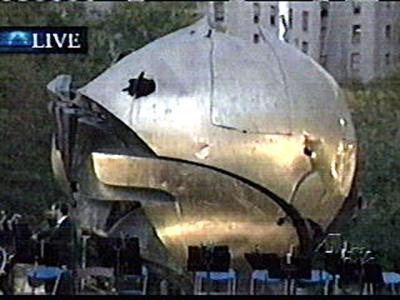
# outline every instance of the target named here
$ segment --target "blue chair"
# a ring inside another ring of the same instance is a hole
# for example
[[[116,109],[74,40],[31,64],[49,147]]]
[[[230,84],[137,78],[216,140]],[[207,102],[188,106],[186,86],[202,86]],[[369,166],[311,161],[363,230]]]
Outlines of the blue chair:
[[[254,296],[256,289],[257,285],[257,281],[263,284],[263,286],[265,286],[269,284],[279,284],[283,282],[283,279],[277,278],[271,278],[270,279],[268,270],[254,270],[251,275],[250,288],[250,294]]]
[[[229,272],[207,272],[203,271],[195,272],[194,293],[196,295],[205,295],[209,294],[214,295],[235,295],[236,291],[236,287],[237,275],[233,269],[229,269]],[[212,283],[224,283],[227,285],[227,289],[223,292],[213,291],[203,291],[203,281],[208,281]]]
[[[51,295],[55,295],[62,275],[62,274],[66,271],[60,268],[56,267],[54,267],[38,266],[28,273],[28,282],[29,284],[32,288],[32,293],[35,294],[35,289],[41,286],[47,282],[55,282]]]
[[[392,272],[383,272],[382,274],[385,285],[389,285],[391,290],[392,295],[393,294],[396,294],[396,286],[400,284],[400,274]]]
[[[329,290],[329,286],[330,282],[334,280],[333,276],[327,272],[322,270],[312,270],[311,273],[311,278],[309,279],[299,279],[298,282],[302,284],[315,286],[316,285],[323,285],[324,287],[324,295],[327,295]]]

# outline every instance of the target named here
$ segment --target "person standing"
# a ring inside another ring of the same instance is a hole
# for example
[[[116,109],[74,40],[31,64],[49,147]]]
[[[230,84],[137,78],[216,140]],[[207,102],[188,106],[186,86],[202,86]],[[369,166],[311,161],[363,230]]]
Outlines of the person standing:
[[[69,215],[69,206],[65,203],[61,203],[56,206],[57,223],[55,228],[49,237],[49,242],[56,244],[56,249],[58,261],[57,265],[60,267],[66,267],[71,270],[74,266],[74,258],[76,238],[76,230],[74,222],[71,219]]]
[[[56,226],[49,236],[48,241],[55,253],[54,264],[64,270],[60,282],[58,290],[60,294],[73,294],[74,288],[71,272],[75,271],[76,263],[77,229],[69,214],[69,206],[65,203],[57,203],[55,207],[55,213],[57,220]]]

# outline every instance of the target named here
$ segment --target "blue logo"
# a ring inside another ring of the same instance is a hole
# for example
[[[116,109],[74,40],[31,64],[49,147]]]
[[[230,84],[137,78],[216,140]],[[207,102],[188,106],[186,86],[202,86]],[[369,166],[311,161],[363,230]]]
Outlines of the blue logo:
[[[13,31],[15,32],[8,33],[7,36],[7,41],[8,46],[19,47],[33,46],[32,45],[32,34],[26,32],[18,31]]]

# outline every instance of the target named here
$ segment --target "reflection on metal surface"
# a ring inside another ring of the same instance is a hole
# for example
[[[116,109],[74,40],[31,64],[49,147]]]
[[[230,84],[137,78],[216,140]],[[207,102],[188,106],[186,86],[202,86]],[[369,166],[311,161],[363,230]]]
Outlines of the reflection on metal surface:
[[[172,238],[193,240],[194,243],[200,240],[207,242],[207,238],[209,238],[209,232],[215,232],[213,235],[219,239],[241,239],[244,237],[254,239],[263,239],[266,235],[271,236],[277,231],[275,224],[262,223],[258,224],[239,222],[225,222],[216,220],[214,221],[208,219],[192,223],[180,223],[176,225],[166,227],[159,231],[160,238]],[[284,231],[282,230],[281,236]]]
[[[283,75],[279,68],[279,62],[276,56],[262,47],[253,46],[227,35],[214,35],[212,39],[213,45],[212,57],[213,61],[213,93],[211,99],[211,118],[214,125],[235,129],[247,133],[282,134],[288,134],[292,132],[290,116],[291,99],[287,95],[284,83]],[[232,59],[232,55],[226,55],[234,50],[235,56],[243,59]]]
[[[350,190],[352,182],[352,175],[355,171],[356,148],[352,143],[345,140],[341,140],[338,146],[336,156],[332,162],[331,171],[332,175],[336,181],[336,184],[342,196],[347,196]]]
[[[272,164],[278,166],[283,169],[292,169],[298,161],[298,158],[303,156],[302,155],[301,139],[297,137],[293,136],[284,137],[277,137],[271,136],[267,139],[260,138],[248,144],[248,146],[254,154],[258,155],[272,162]],[[247,145],[243,145],[244,147]]]

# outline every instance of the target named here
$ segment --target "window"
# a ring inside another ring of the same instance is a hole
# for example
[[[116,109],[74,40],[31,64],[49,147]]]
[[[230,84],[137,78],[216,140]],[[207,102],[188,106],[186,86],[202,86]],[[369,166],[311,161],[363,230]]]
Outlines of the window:
[[[254,24],[258,24],[260,22],[261,8],[259,3],[253,3],[253,11],[254,9],[253,20]]]
[[[388,40],[392,39],[391,38],[391,25],[386,25],[385,28],[385,38]]]
[[[320,16],[321,14],[321,19],[323,18],[327,18],[329,15],[329,10],[326,8],[321,8],[321,11]]]
[[[253,37],[253,43],[257,44],[258,42],[259,44],[259,34],[254,34]]]
[[[325,18],[328,17],[329,14],[327,9],[322,9],[321,12],[321,18]]]
[[[353,25],[352,30],[352,42],[353,44],[357,44],[360,43],[361,37],[361,25],[357,24],[358,25]]]
[[[351,70],[355,72],[359,72],[360,70],[360,66],[361,58],[360,53],[356,52],[358,53],[352,53],[351,55],[350,62],[351,66]]]
[[[224,20],[224,3],[222,2],[214,2],[214,16],[215,22],[223,22]]]
[[[321,67],[322,65],[325,69],[326,67],[327,62],[327,58],[328,58],[326,54],[325,55],[321,55],[320,57],[320,61]]]
[[[321,10],[320,12],[321,18],[325,18],[329,16],[329,9],[330,5],[329,1],[320,1],[320,6]]]
[[[254,15],[253,20],[254,24],[258,24],[259,22],[259,16],[258,15]]]
[[[385,62],[386,66],[389,66],[391,62],[391,57],[390,53],[386,53],[385,56]]]
[[[276,24],[276,6],[272,5],[271,6],[270,22],[271,27],[272,26],[275,26]]]
[[[326,38],[327,31],[327,27],[326,26],[322,26],[321,28],[320,39],[323,40]]]
[[[288,19],[289,25],[290,30],[293,26],[293,10],[291,7],[289,10],[288,17],[289,21]]]
[[[358,1],[354,1],[353,4],[353,14],[357,15],[361,14],[361,3]]]
[[[308,31],[309,14],[308,11],[303,11],[302,14],[302,30],[304,31]]]
[[[308,42],[304,41],[302,43],[302,47],[301,49],[303,53],[308,54],[309,46]]]

